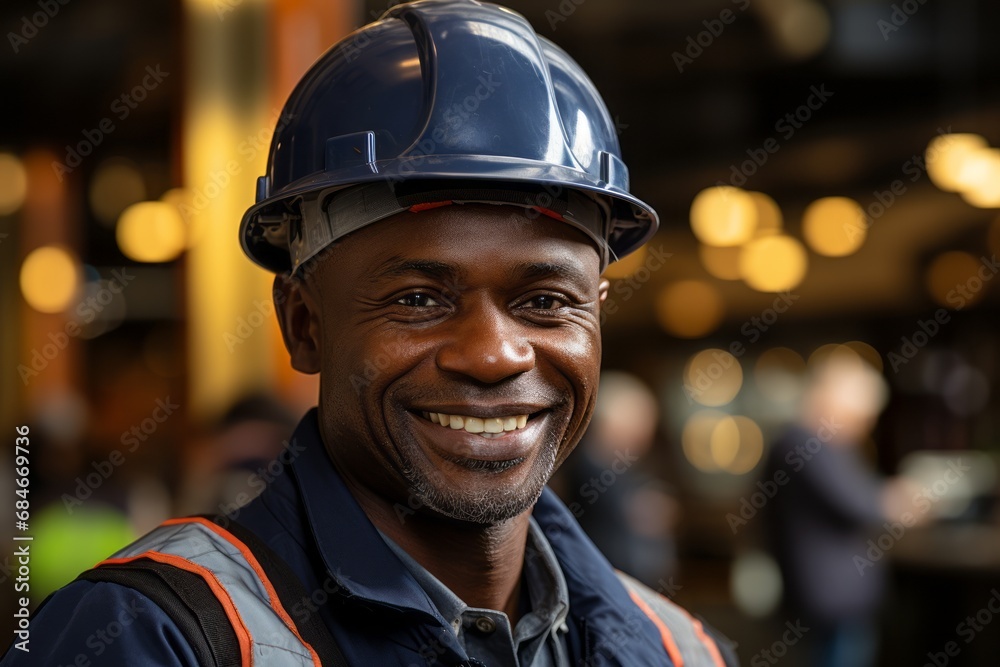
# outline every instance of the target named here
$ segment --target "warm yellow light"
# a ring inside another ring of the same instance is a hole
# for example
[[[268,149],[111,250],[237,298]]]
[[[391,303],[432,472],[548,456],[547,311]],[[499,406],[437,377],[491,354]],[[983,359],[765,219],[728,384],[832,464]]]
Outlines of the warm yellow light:
[[[810,248],[820,255],[839,257],[849,255],[857,251],[864,242],[867,232],[867,227],[864,209],[855,201],[846,197],[826,197],[815,201],[808,206],[803,217],[803,236]]]
[[[699,338],[712,332],[721,322],[723,315],[723,301],[716,288],[707,282],[696,280],[683,280],[671,284],[665,287],[658,296],[656,304],[656,314],[659,322],[665,331],[680,338]]]
[[[983,295],[985,285],[979,275],[981,264],[973,255],[965,252],[952,251],[943,253],[933,260],[928,270],[926,282],[929,293],[938,304],[952,308],[963,308],[979,301]]]
[[[856,362],[860,360],[860,355],[851,347],[847,345],[839,343],[830,343],[819,346],[810,356],[807,363],[810,368],[814,369],[828,364],[834,361],[848,363]]]
[[[739,361],[727,351],[719,349],[706,349],[696,354],[687,362],[684,372],[684,391],[690,400],[709,407],[716,407],[724,405],[732,401],[741,389],[743,381],[743,373]]]
[[[959,180],[962,187],[962,196],[968,203],[981,208],[1000,208],[1000,149],[992,148],[983,148],[971,151],[964,161],[959,174]]]
[[[70,305],[80,288],[81,272],[77,259],[65,248],[58,246],[44,246],[33,251],[25,258],[20,271],[20,288],[25,301],[35,310],[45,313],[57,313],[63,311]]]
[[[184,222],[175,207],[164,202],[141,202],[130,206],[122,213],[118,222],[116,236],[119,247],[126,256],[136,261],[145,262],[166,262],[174,259],[185,249],[186,241]]]
[[[988,146],[986,139],[979,135],[966,133],[940,134],[929,143],[925,153],[925,157],[928,174],[933,182],[942,190],[952,192],[960,191],[964,187],[961,180],[964,164],[971,153]]]
[[[112,159],[99,166],[91,181],[89,191],[89,201],[91,209],[98,221],[108,226],[112,226],[127,207],[146,198],[146,187],[142,176],[132,163],[121,159]]]
[[[18,210],[23,203],[27,192],[27,174],[23,164],[16,156],[9,153],[0,153],[0,215],[8,215]]]
[[[756,229],[756,235],[762,235],[776,233],[780,232],[783,226],[783,217],[780,208],[774,199],[765,193],[759,192],[749,192],[754,204],[757,218]]]
[[[634,252],[622,259],[609,265],[605,270],[603,275],[607,278],[612,279],[622,279],[631,277],[646,261],[648,251],[647,245],[643,245]]]
[[[681,439],[683,452],[688,461],[694,466],[704,472],[717,472],[718,468],[712,453],[711,438],[714,430],[721,420],[727,417],[725,413],[715,410],[700,410],[688,418],[683,429]]]
[[[696,237],[705,244],[722,247],[735,246],[747,242],[753,235],[757,226],[756,204],[750,194],[738,188],[727,186],[717,186],[705,189],[695,197],[690,211],[691,227]]]
[[[754,380],[761,393],[769,399],[779,403],[788,403],[795,399],[802,390],[802,378],[804,374],[806,365],[803,357],[793,350],[786,347],[777,347],[765,351],[758,358],[754,367]]]
[[[745,474],[754,468],[760,460],[763,453],[763,435],[758,425],[750,418],[743,416],[727,416],[720,419],[712,429],[709,439],[709,449],[714,465],[732,474]]]
[[[764,292],[779,292],[792,289],[801,283],[805,276],[808,264],[806,253],[801,243],[791,237],[784,235],[772,235],[758,238],[750,242],[741,251],[739,261],[740,275],[751,288]]]
[[[738,261],[741,247],[727,247],[723,248],[699,243],[699,256],[703,265],[708,273],[714,277],[724,280],[740,280]]]

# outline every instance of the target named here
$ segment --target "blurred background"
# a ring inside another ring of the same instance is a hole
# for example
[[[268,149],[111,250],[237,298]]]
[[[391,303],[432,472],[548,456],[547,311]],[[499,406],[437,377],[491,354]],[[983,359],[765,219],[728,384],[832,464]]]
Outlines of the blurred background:
[[[607,407],[554,485],[615,562],[709,621],[736,641],[743,664],[866,664],[832,655],[872,655],[877,665],[993,665],[999,650],[1000,540],[995,463],[1000,442],[997,253],[1000,243],[1000,5],[986,0],[670,0],[510,0],[507,4],[577,59],[594,80],[616,120],[634,192],[659,210],[663,227],[641,252],[608,270],[613,282],[604,324]],[[241,256],[235,230],[263,169],[273,128],[292,85],[325,48],[386,10],[386,2],[334,0],[90,0],[66,3],[6,2],[0,13],[6,39],[0,69],[11,96],[0,110],[0,329],[2,424],[11,444],[15,425],[30,426],[34,601],[173,513],[233,511],[260,490],[269,460],[316,397],[318,383],[290,370],[269,301],[269,276]],[[0,496],[14,498],[13,454],[0,461]],[[16,573],[5,545],[0,573],[7,606]],[[0,536],[9,546],[14,520],[3,521]]]

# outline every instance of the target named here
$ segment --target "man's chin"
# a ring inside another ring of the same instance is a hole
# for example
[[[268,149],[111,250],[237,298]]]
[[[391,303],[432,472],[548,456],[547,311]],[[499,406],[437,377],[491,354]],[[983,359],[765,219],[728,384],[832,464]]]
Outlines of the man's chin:
[[[501,492],[491,489],[474,490],[436,487],[429,485],[423,480],[411,480],[412,499],[421,506],[421,512],[428,513],[445,520],[485,526],[503,523],[530,511],[540,496],[547,477],[541,481],[535,478],[513,490],[505,489]]]

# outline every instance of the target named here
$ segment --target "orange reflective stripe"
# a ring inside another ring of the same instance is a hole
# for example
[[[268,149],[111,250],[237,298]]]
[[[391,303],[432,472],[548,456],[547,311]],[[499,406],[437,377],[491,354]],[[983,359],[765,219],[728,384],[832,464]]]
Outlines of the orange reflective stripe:
[[[282,604],[272,584],[259,563],[250,549],[236,537],[218,525],[201,517],[186,517],[166,521],[161,525],[175,525],[187,523],[198,523],[211,530],[237,548],[261,580],[270,599],[272,607],[288,628],[308,651],[315,667],[322,667],[319,657],[313,647],[302,638],[296,626]]]
[[[248,630],[242,618],[224,587],[210,570],[179,556],[152,551],[148,551],[136,556],[121,558],[111,558],[98,563],[97,567],[105,564],[110,565],[126,563],[141,559],[147,559],[168,564],[200,576],[204,579],[220,602],[234,630],[240,646],[242,667],[253,667],[253,658],[252,641]]]
[[[635,603],[657,627],[660,633],[666,651],[676,667],[684,667],[684,661],[671,633],[667,627],[659,617],[635,591],[629,589],[630,596]]]
[[[696,634],[701,642],[707,649],[716,667],[726,667],[723,659],[716,643],[704,630],[703,625],[698,619],[691,617],[691,621],[693,625]]]

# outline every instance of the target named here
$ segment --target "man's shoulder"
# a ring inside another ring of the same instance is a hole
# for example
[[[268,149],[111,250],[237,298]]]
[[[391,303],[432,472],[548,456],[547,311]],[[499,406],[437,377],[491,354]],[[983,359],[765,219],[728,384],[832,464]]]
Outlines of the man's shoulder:
[[[621,571],[615,570],[617,577],[625,586],[633,600],[648,617],[656,623],[664,637],[664,644],[672,643],[674,650],[685,656],[704,654],[708,664],[730,667],[739,664],[734,645],[731,641],[708,624],[697,618],[662,594]]]
[[[196,667],[198,662],[178,628],[168,614],[144,594],[127,586],[113,583],[78,580],[53,593],[32,616],[29,626],[29,640],[26,651],[11,646],[0,662],[4,666],[37,665],[99,665],[155,664],[170,667]]]

